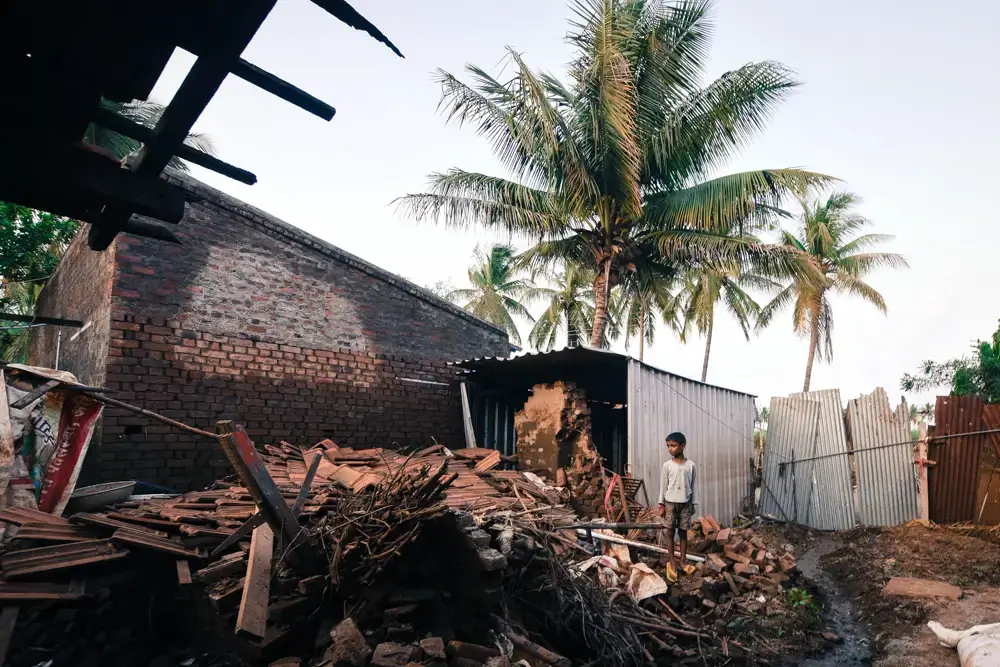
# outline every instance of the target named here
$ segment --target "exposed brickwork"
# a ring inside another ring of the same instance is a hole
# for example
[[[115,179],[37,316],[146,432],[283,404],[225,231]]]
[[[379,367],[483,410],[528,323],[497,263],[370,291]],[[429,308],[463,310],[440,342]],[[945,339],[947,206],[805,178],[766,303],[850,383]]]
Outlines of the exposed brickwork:
[[[430,444],[432,435],[442,442],[461,443],[461,419],[456,394],[448,388],[402,381],[396,377],[451,382],[450,373],[440,365],[346,350],[328,351],[221,336],[180,328],[177,321],[125,316],[112,322],[107,386],[118,391],[114,396],[211,431],[217,419],[238,419],[258,444],[284,440],[297,444],[311,444],[326,436],[351,447],[385,446],[394,442],[407,445]],[[104,479],[138,478],[172,486],[200,486],[232,471],[215,443],[193,437],[145,417],[110,408],[105,413],[101,468]]]
[[[31,364],[50,367],[55,364],[58,333],[62,332],[59,369],[71,371],[84,384],[99,386],[104,382],[110,324],[111,294],[114,271],[114,251],[99,253],[91,252],[86,244],[87,229],[85,225],[71,243],[58,269],[42,291],[36,306],[36,313],[40,315],[73,319],[91,323],[75,340],[69,340],[79,330],[62,327],[39,327],[32,331]]]
[[[110,311],[106,324],[107,386],[120,392],[114,396],[210,431],[219,418],[242,422],[257,443],[284,441],[308,445],[326,436],[351,447],[429,445],[432,438],[461,447],[461,412],[454,375],[445,362],[475,356],[507,354],[507,335],[416,286],[192,180],[171,178],[190,195],[186,215],[178,227],[184,246],[120,235],[113,257],[114,283],[108,287]],[[216,445],[141,416],[107,409],[100,443],[93,448],[101,480],[136,478],[176,488],[198,487],[232,471]]]

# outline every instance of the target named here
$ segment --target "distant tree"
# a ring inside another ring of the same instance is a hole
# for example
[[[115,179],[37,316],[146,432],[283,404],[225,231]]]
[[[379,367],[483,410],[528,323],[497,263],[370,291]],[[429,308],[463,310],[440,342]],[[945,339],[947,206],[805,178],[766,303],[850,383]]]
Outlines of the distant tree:
[[[643,362],[645,346],[654,342],[659,323],[667,324],[668,328],[679,334],[682,329],[680,317],[680,300],[674,292],[675,277],[671,272],[665,271],[660,273],[645,271],[626,275],[615,296],[613,306],[609,314],[613,322],[611,329],[611,335],[624,334],[626,350],[634,337],[638,342],[638,359]]]
[[[765,127],[770,117],[797,84],[789,70],[778,62],[751,62],[703,86],[702,76],[708,70],[711,2],[704,0],[576,0],[567,41],[575,48],[566,81],[528,68],[521,55],[511,50],[505,73],[498,77],[477,66],[467,66],[469,84],[442,70],[437,77],[443,89],[440,107],[452,122],[471,125],[490,142],[508,177],[456,169],[431,175],[430,192],[406,196],[398,202],[418,220],[440,220],[456,228],[477,225],[538,241],[535,257],[552,265],[586,264],[594,279],[595,312],[589,343],[598,348],[606,340],[611,293],[627,273],[642,272],[646,260],[655,256],[679,273],[695,263],[741,260],[753,255],[777,264],[789,258],[784,249],[738,242],[719,233],[741,221],[760,226],[787,194],[830,183],[831,178],[797,169],[766,169],[719,176],[721,166]]]
[[[829,360],[832,356],[833,310],[828,296],[836,292],[860,297],[886,314],[887,308],[884,297],[863,279],[877,268],[902,268],[908,266],[902,255],[867,251],[871,248],[893,237],[880,234],[856,235],[860,230],[870,225],[870,221],[851,210],[861,201],[857,195],[838,191],[822,201],[811,202],[800,198],[802,211],[799,229],[795,235],[785,230],[782,234],[784,245],[800,253],[800,260],[815,267],[824,278],[818,282],[809,274],[801,273],[804,279],[795,279],[761,310],[757,327],[767,326],[778,311],[793,304],[793,327],[796,332],[809,337],[809,351],[802,391],[809,391],[814,360]]]
[[[548,300],[548,304],[529,334],[529,342],[536,350],[549,351],[555,347],[560,331],[566,330],[566,347],[577,347],[583,344],[591,328],[594,311],[593,277],[587,269],[571,264],[556,276],[555,287],[545,290]]]
[[[684,319],[682,338],[685,342],[692,328],[705,338],[705,345],[701,381],[706,383],[713,338],[717,303],[721,302],[725,309],[739,325],[748,341],[760,307],[747,290],[754,288],[769,290],[780,289],[780,285],[766,277],[743,271],[738,267],[727,269],[719,267],[705,267],[689,272],[682,298]]]
[[[758,409],[757,421],[761,423],[767,423],[769,415],[769,411],[767,406],[763,406]]]
[[[453,301],[452,296],[456,289],[450,281],[444,280],[446,281],[437,281],[431,285],[426,285],[425,288],[437,296],[448,301]]]
[[[515,317],[520,317],[533,324],[534,319],[525,305],[543,293],[530,280],[519,277],[512,250],[509,246],[496,244],[486,252],[477,247],[474,253],[476,264],[469,268],[468,277],[472,287],[452,290],[445,298],[457,302],[465,302],[464,308],[478,317],[499,327],[508,333],[512,343],[520,346],[521,340]]]
[[[18,363],[27,363],[29,359],[29,349],[31,324],[22,322],[6,323],[0,318],[0,352],[4,361]],[[20,282],[18,283],[8,283],[3,286],[4,312],[9,312],[26,315],[32,314],[38,297],[43,286],[37,282]]]
[[[987,403],[1000,403],[1000,327],[989,341],[978,340],[973,346],[974,354],[969,356],[944,362],[924,361],[916,374],[905,374],[901,381],[901,388],[908,392],[923,392],[949,386],[951,396],[970,396],[977,397]],[[934,410],[929,404],[924,408],[931,408],[931,418]]]

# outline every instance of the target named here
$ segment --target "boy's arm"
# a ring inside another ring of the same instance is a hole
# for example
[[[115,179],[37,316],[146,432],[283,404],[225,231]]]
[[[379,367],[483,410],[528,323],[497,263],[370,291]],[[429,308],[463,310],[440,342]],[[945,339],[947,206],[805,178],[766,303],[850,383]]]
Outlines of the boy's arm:
[[[697,466],[692,461],[691,476],[691,489],[690,500],[689,502],[693,505],[695,502],[696,476],[697,470]]]
[[[665,493],[668,485],[667,472],[667,466],[665,463],[661,468],[660,483],[660,487],[658,499],[658,511],[661,516],[665,513]]]

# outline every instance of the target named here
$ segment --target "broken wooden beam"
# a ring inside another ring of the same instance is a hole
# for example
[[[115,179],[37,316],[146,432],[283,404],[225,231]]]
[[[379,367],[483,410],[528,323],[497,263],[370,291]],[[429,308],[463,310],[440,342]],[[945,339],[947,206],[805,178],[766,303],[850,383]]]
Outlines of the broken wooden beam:
[[[236,624],[237,635],[248,635],[262,639],[266,635],[271,573],[271,564],[274,550],[273,533],[269,525],[264,524],[254,530],[250,548],[248,567]]]
[[[193,575],[194,581],[203,584],[207,584],[215,582],[225,578],[246,572],[246,554],[240,552],[225,556],[218,561],[212,564],[198,570]]]
[[[27,601],[73,601],[81,599],[86,596],[83,580],[75,580],[67,584],[59,584],[44,582],[8,582],[0,583],[0,601],[12,602]]]

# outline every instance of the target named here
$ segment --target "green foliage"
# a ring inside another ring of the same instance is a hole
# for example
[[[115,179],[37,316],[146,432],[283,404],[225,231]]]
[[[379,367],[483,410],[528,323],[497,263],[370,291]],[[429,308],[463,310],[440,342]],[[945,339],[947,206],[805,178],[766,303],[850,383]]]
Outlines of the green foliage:
[[[927,391],[946,386],[950,387],[950,394],[954,396],[969,396],[978,397],[986,403],[1000,403],[1000,327],[989,341],[978,340],[972,346],[974,353],[969,356],[941,363],[924,360],[916,374],[905,374],[901,381],[901,388],[905,391]],[[929,404],[920,409],[933,418],[933,407]]]
[[[783,244],[797,255],[802,264],[812,267],[822,278],[818,281],[804,272],[783,289],[760,311],[757,328],[768,326],[775,314],[789,305],[793,306],[793,327],[796,333],[810,338],[810,345],[803,391],[808,391],[814,358],[822,361],[831,359],[833,352],[832,334],[834,323],[830,294],[837,293],[854,295],[867,301],[884,313],[888,311],[884,298],[864,280],[869,273],[880,268],[906,268],[908,264],[901,254],[870,252],[871,248],[893,237],[879,234],[858,235],[859,231],[870,225],[870,221],[852,210],[861,201],[858,196],[847,192],[835,192],[824,200],[810,201],[800,197],[802,212],[797,233],[782,231]]]
[[[507,332],[513,344],[520,345],[521,341],[515,316],[523,318],[530,322],[535,322],[524,304],[542,296],[546,291],[535,287],[530,280],[518,277],[512,249],[508,246],[496,244],[485,254],[478,246],[475,251],[476,264],[469,269],[468,276],[472,288],[454,289],[446,295],[447,299],[455,302],[464,301],[466,310],[486,321],[493,323]]]
[[[801,588],[797,587],[787,590],[787,598],[793,609],[804,609],[815,612],[818,608],[811,593]]]
[[[5,283],[46,278],[54,271],[64,250],[79,227],[79,223],[70,219],[12,204],[0,202],[0,277]]]
[[[150,101],[139,100],[123,103],[102,99],[99,104],[104,108],[135,122],[150,128],[154,127],[166,109],[163,105]],[[117,158],[121,159],[139,150],[143,146],[140,142],[98,125],[90,124],[84,135],[84,141],[111,151]],[[215,155],[214,144],[208,135],[201,133],[190,133],[185,140],[186,144],[210,155]],[[188,171],[188,164],[176,157],[172,157],[169,163],[169,167],[182,171]]]
[[[587,270],[577,265],[570,265],[555,276],[555,287],[544,291],[548,298],[548,305],[535,324],[529,335],[529,342],[536,350],[549,351],[555,347],[559,333],[566,330],[566,347],[576,347],[581,345],[585,339],[585,334],[592,326],[594,312],[593,297],[593,277]]]
[[[749,63],[704,86],[701,79],[708,62],[711,3],[706,0],[576,0],[568,40],[575,52],[565,83],[551,74],[532,71],[517,52],[510,51],[503,73],[497,77],[476,66],[467,66],[468,83],[445,71],[437,73],[442,90],[441,108],[450,122],[469,124],[490,143],[508,178],[456,169],[430,175],[430,192],[405,196],[398,203],[418,220],[441,220],[454,227],[478,225],[538,242],[524,258],[537,269],[581,265],[593,275],[594,311],[589,343],[596,348],[606,342],[612,289],[631,277],[653,272],[679,276],[694,266],[738,268],[750,262],[794,272],[801,268],[787,248],[764,245],[742,235],[774,224],[783,196],[832,182],[829,177],[796,169],[770,169],[714,177],[720,167],[756,135],[797,84],[786,67],[776,62]]]

